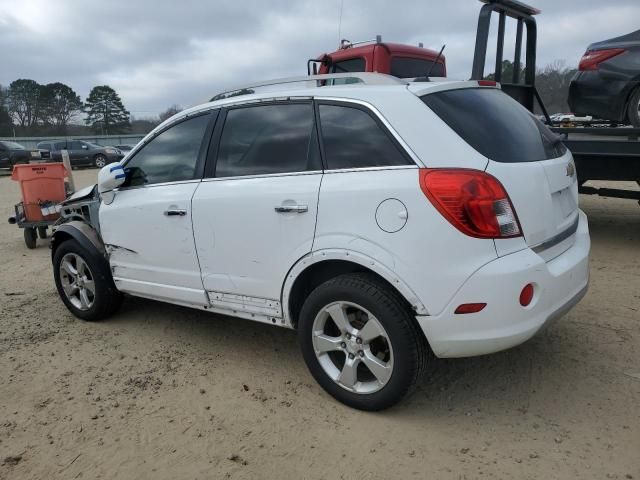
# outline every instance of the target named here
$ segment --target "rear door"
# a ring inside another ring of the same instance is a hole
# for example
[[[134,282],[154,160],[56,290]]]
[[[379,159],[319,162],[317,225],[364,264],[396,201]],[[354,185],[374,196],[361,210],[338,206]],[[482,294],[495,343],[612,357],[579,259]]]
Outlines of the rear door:
[[[423,101],[466,142],[489,159],[486,171],[496,177],[505,187],[515,208],[527,246],[534,247],[552,243],[553,239],[569,238],[571,230],[577,228],[578,212],[577,176],[571,154],[554,134],[521,105],[496,88],[469,88],[442,91],[422,96]],[[563,243],[567,248],[571,245],[571,241]]]
[[[298,259],[311,251],[314,237],[319,190],[322,177],[322,171],[312,105],[310,101],[243,106],[226,110],[220,120],[221,126],[213,137],[218,149],[210,147],[210,178],[204,180],[193,197],[193,216],[195,240],[202,273],[202,281],[214,308],[223,311],[233,310],[236,315],[267,321],[282,315],[280,303],[281,288],[288,271]]]

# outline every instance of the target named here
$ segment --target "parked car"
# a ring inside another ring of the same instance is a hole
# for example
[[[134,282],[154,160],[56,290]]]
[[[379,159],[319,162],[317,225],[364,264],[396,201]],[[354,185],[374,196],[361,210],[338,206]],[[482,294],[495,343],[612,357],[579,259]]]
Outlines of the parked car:
[[[120,161],[124,156],[121,151],[113,147],[105,147],[88,142],[79,140],[52,140],[38,143],[38,148],[50,151],[52,161],[62,161],[62,149],[68,150],[72,167],[76,167],[89,166],[102,167],[110,163]]]
[[[569,90],[568,105],[577,116],[591,115],[595,117],[617,122],[628,122],[636,127],[640,127],[640,29],[629,34],[603,41],[591,44],[582,58],[579,65],[579,70],[572,79]]]
[[[298,330],[301,352],[313,376],[326,391],[349,406],[367,410],[383,409],[399,401],[431,366],[431,357],[462,357],[492,353],[520,344],[575,305],[587,291],[590,242],[586,216],[578,208],[577,178],[571,154],[544,125],[490,81],[410,83],[378,73],[353,74],[366,83],[316,88],[287,88],[212,102],[181,112],[159,126],[145,138],[143,146],[120,165],[102,168],[97,179],[100,195],[86,193],[100,213],[88,223],[70,221],[57,228],[52,244],[54,278],[61,300],[74,315],[90,321],[108,317],[116,311],[124,293]],[[91,208],[78,205],[74,209],[90,212]]]
[[[15,164],[27,163],[32,160],[45,160],[49,158],[49,152],[45,150],[33,149],[28,149],[18,143],[11,141],[0,141],[0,168],[7,168],[11,169]]]

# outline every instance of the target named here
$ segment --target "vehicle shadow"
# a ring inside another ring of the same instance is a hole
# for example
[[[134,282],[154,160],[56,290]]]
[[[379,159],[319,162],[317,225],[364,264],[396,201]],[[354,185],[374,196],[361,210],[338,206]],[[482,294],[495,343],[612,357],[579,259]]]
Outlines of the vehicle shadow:
[[[566,341],[572,337],[571,330],[582,327],[570,320],[541,334],[523,345],[507,351],[480,357],[444,360],[433,358],[430,369],[431,373],[418,385],[414,393],[387,413],[392,416],[419,421],[444,418],[452,415],[462,415],[470,418],[501,412],[527,413],[530,409],[541,378],[553,379],[552,384],[563,385],[557,395],[571,395],[571,391],[583,391],[575,383],[584,380],[584,369],[577,360],[597,353],[587,350],[589,342]],[[299,350],[295,331],[250,321],[137,298],[127,298],[121,313],[104,323],[139,331],[134,332],[161,344],[166,348],[181,349],[188,355],[198,356],[198,352],[214,352],[227,358],[232,362],[237,358],[253,359],[260,364],[256,367],[267,369],[277,385],[290,380],[315,385],[303,395],[318,396],[317,401],[331,402],[327,408],[350,409],[334,401],[317,386],[307,370]],[[248,367],[244,361],[239,369]],[[573,383],[575,388],[567,388]]]

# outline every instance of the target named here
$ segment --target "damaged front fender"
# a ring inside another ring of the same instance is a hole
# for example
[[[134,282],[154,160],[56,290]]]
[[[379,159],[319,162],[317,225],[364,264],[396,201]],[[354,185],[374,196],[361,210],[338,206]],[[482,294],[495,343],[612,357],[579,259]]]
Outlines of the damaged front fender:
[[[97,254],[108,262],[108,254],[104,244],[98,232],[93,227],[86,223],[81,221],[70,221],[59,226],[53,234],[51,242],[52,256],[52,260],[58,246],[64,241],[71,238],[75,240],[86,249]]]

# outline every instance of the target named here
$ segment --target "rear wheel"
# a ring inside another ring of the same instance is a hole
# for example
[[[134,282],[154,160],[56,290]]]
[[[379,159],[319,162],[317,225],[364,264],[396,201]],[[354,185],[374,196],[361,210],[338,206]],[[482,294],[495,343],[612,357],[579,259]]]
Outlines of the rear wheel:
[[[114,283],[107,263],[86,249],[75,240],[71,239],[65,241],[56,249],[53,260],[54,278],[59,295],[66,306],[76,317],[91,321],[103,319],[113,314],[119,308],[121,301],[121,295],[117,290]]]
[[[27,248],[31,249],[35,249],[37,245],[37,233],[35,228],[27,227],[28,228],[24,228],[24,240],[27,247]]]
[[[414,319],[403,301],[393,289],[373,276],[366,274],[347,274],[332,279],[322,284],[313,291],[305,301],[300,314],[299,327],[299,340],[305,361],[312,375],[325,390],[339,401],[355,408],[372,411],[385,409],[393,405],[406,395],[418,381],[426,369],[428,357],[428,346]]]
[[[640,87],[635,90],[635,91],[631,96],[628,107],[628,116],[631,123],[635,128],[640,128]]]
[[[38,227],[37,229],[38,235],[40,239],[46,239],[47,237],[47,227]]]
[[[99,154],[94,157],[94,163],[95,167],[100,168],[104,167],[107,163],[107,159],[104,155],[100,154]]]

